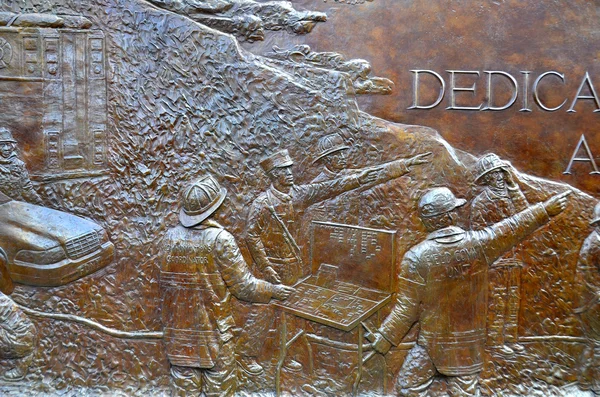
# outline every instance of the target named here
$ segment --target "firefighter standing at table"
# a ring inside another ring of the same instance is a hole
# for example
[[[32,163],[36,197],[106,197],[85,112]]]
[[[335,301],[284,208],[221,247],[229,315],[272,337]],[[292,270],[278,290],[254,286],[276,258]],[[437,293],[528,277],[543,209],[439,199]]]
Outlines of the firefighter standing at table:
[[[221,207],[227,193],[212,176],[208,175],[194,182],[186,189],[180,214],[180,224],[168,231],[162,247],[163,260],[161,265],[160,284],[162,291],[162,315],[167,355],[171,365],[172,395],[182,396],[204,392],[206,396],[234,396],[237,387],[236,364],[234,353],[235,341],[233,331],[235,325],[232,313],[231,294],[244,301],[267,303],[272,298],[284,300],[295,290],[287,286],[272,284],[254,277],[245,262],[233,236],[210,217]]]

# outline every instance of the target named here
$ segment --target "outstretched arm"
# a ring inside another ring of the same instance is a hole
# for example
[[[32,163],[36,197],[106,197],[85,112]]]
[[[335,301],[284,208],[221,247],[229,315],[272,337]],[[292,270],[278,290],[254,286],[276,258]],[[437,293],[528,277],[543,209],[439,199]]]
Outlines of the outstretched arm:
[[[417,165],[422,165],[429,162],[429,157],[433,154],[430,152],[426,153],[423,153],[407,159],[402,159],[396,160],[376,166],[368,167],[361,170],[358,177],[361,178],[361,189],[368,189],[379,184],[384,183],[390,180],[398,178],[410,172],[410,168]]]
[[[519,213],[493,225],[479,231],[475,231],[477,240],[485,253],[488,263],[491,264],[498,258],[543,225],[549,222],[550,218],[559,214],[566,208],[568,197],[571,193],[571,190],[554,196],[542,203],[534,205]]]
[[[425,153],[413,157],[409,159],[403,159],[394,161],[378,166],[362,168],[353,174],[327,181],[306,185],[296,186],[293,191],[294,206],[298,209],[304,209],[315,203],[335,197],[347,191],[358,189],[367,189],[376,185],[401,176],[409,172],[409,167],[426,163],[430,160],[426,159],[432,153]]]
[[[266,303],[275,295],[276,289],[274,285],[263,280],[258,279],[252,275],[245,261],[233,236],[228,232],[224,230],[220,233],[215,245],[215,260],[219,268],[222,277],[231,293],[239,299],[244,301]]]

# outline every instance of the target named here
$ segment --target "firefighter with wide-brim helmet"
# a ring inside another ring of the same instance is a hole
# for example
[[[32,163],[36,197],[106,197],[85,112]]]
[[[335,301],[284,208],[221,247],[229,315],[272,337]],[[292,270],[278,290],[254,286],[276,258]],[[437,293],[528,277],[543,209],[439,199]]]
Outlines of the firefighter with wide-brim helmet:
[[[338,155],[346,156],[347,152],[350,147],[345,141],[340,133],[333,133],[324,136],[320,138],[317,142],[317,152],[313,160],[313,164],[321,160],[327,160],[326,164],[328,164],[331,159]]]
[[[475,169],[476,169],[475,183],[483,183],[482,179],[491,172],[496,171],[508,172],[509,167],[507,163],[500,159],[495,153],[490,153],[483,156],[477,161]]]
[[[166,351],[171,366],[172,386],[176,395],[188,393],[227,396],[235,395],[237,384],[235,359],[234,322],[231,303],[231,294],[243,301],[267,303],[272,298],[285,300],[294,289],[286,286],[277,285],[255,278],[248,268],[233,236],[211,218],[224,202],[227,192],[212,175],[207,175],[190,184],[184,191],[181,209],[179,213],[179,224],[168,231],[162,243],[160,282],[162,297],[162,318]]]
[[[384,354],[393,346],[398,346],[415,323],[419,321],[419,333],[417,343],[408,354],[397,379],[397,392],[403,396],[425,395],[437,374],[447,377],[448,393],[452,396],[476,396],[478,392],[478,379],[483,367],[486,333],[487,295],[488,291],[487,278],[488,267],[495,260],[566,208],[568,192],[553,197],[541,204],[534,205],[519,213],[491,226],[478,230],[466,231],[457,226],[457,209],[463,206],[466,200],[457,198],[446,186],[428,190],[421,198],[418,205],[419,215],[429,234],[422,242],[410,248],[403,257],[398,277],[396,299],[391,312],[383,322],[375,336],[373,347],[378,352]]]

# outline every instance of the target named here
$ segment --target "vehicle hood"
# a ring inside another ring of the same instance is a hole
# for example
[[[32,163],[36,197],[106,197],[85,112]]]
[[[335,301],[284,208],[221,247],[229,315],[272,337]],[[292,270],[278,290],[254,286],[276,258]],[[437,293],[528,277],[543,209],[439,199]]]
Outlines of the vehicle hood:
[[[22,249],[48,249],[64,243],[71,239],[93,231],[103,229],[99,225],[89,220],[63,212],[19,201],[11,201],[0,205],[0,238],[15,242],[19,239],[23,244]]]

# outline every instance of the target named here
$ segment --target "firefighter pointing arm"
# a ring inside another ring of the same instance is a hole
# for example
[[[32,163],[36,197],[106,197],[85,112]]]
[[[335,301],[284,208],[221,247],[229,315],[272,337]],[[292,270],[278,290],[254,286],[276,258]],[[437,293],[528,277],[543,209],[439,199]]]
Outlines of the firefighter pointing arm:
[[[385,354],[392,346],[400,343],[413,324],[420,322],[420,329],[417,343],[410,352],[400,371],[396,386],[400,395],[407,396],[426,391],[436,374],[447,376],[450,396],[477,396],[479,374],[482,370],[486,336],[487,296],[488,290],[487,277],[488,267],[499,257],[565,209],[570,191],[553,197],[545,202],[531,206],[512,216],[481,230],[465,231],[456,225],[457,217],[456,209],[467,202],[463,199],[457,199],[448,188],[435,188],[426,192],[419,201],[419,215],[429,234],[423,242],[412,247],[405,255],[401,263],[398,278],[398,291],[394,307],[379,329],[373,344],[376,351]]]
[[[408,170],[408,166],[426,163],[428,154],[421,155],[409,160],[400,160],[378,167],[361,169],[332,179],[304,185],[296,185],[293,170],[294,163],[287,150],[280,150],[263,159],[259,164],[271,182],[268,189],[259,195],[250,206],[246,228],[246,242],[256,265],[268,281],[285,285],[294,285],[301,277],[303,270],[301,252],[296,240],[301,213],[313,204],[338,196],[342,193],[362,188],[368,188],[405,174]],[[254,316],[253,322],[244,329],[238,351],[241,357],[242,368],[251,374],[261,373],[264,369],[256,362],[261,347],[276,314],[268,310],[262,310]],[[293,360],[286,365],[293,370],[301,370],[301,364]]]
[[[311,183],[315,183],[333,179],[352,174],[365,173],[369,173],[369,177],[361,183],[361,188],[369,188],[392,179],[394,179],[409,173],[411,167],[428,163],[432,153],[423,153],[407,159],[400,159],[374,166],[357,169],[347,169],[348,161],[347,163],[348,152],[351,148],[339,133],[333,133],[320,138],[317,144],[317,154],[312,163],[322,165],[322,171]]]

